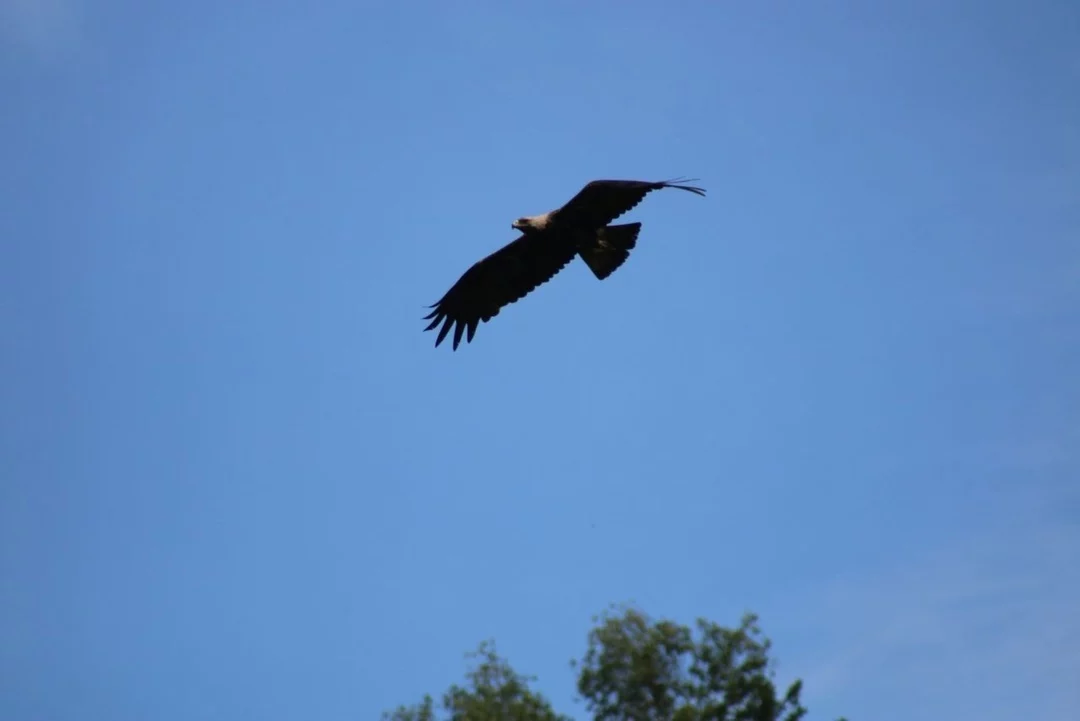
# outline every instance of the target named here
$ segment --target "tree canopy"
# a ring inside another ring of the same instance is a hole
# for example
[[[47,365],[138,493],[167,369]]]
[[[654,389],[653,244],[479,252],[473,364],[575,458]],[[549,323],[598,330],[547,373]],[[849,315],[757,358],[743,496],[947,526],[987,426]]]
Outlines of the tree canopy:
[[[578,670],[577,691],[593,721],[799,721],[808,713],[800,700],[802,682],[796,679],[782,693],[775,683],[770,640],[763,636],[754,613],[745,615],[738,626],[731,629],[701,618],[693,628],[667,620],[655,620],[634,607],[613,608],[596,619],[583,657],[570,662]],[[470,657],[478,660],[466,673],[466,686],[452,685],[443,695],[437,712],[435,701],[429,694],[418,704],[402,707],[383,715],[383,721],[572,721],[572,717],[555,712],[547,698],[530,687],[536,679],[520,675],[497,652],[493,641],[484,641]]]

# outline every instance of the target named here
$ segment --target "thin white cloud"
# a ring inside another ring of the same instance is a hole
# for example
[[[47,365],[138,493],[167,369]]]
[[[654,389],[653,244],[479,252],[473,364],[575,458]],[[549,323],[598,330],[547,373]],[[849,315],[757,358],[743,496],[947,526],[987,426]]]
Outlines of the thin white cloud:
[[[0,38],[5,46],[10,46],[22,54],[30,54],[43,61],[55,61],[65,59],[77,50],[80,41],[79,16],[77,0],[0,0]]]
[[[806,622],[818,624],[829,645],[816,659],[800,659],[812,709],[815,697],[840,706],[850,718],[872,718],[887,721],[916,718],[948,718],[954,721],[1068,721],[1080,706],[1080,602],[1080,522],[1043,525],[1029,517],[1024,522],[961,542],[904,568],[889,569],[872,578],[848,580],[834,585],[804,608]]]

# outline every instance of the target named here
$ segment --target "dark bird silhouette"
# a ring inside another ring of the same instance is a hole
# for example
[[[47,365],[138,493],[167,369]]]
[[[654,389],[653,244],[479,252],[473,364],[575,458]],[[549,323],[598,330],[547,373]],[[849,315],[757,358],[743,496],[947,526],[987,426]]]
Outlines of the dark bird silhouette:
[[[553,277],[578,254],[598,279],[604,280],[623,264],[636,244],[642,223],[608,225],[614,220],[639,204],[649,192],[665,188],[676,188],[704,196],[703,188],[681,184],[694,179],[674,179],[669,181],[595,180],[586,185],[562,207],[540,215],[520,217],[511,226],[522,233],[518,238],[471,266],[437,303],[427,307],[435,309],[423,319],[432,321],[424,330],[432,330],[442,324],[435,343],[436,348],[453,329],[453,350],[457,349],[463,335],[470,344],[480,321],[487,322],[498,314],[503,307],[517,301]]]

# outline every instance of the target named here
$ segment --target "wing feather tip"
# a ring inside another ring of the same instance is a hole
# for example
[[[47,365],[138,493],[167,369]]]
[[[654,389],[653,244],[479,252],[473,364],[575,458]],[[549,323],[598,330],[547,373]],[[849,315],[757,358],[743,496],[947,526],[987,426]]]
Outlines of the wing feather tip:
[[[696,186],[688,185],[688,183],[699,182],[700,178],[692,178],[680,177],[662,181],[656,184],[658,188],[675,188],[680,189],[697,194],[704,197],[706,196],[706,189]]]

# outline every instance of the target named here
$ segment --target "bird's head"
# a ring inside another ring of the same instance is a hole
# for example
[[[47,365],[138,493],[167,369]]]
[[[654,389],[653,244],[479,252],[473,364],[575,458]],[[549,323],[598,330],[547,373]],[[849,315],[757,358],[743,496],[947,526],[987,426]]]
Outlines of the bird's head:
[[[546,223],[547,215],[541,216],[527,216],[519,218],[512,223],[512,228],[524,233],[535,232],[543,229]]]

